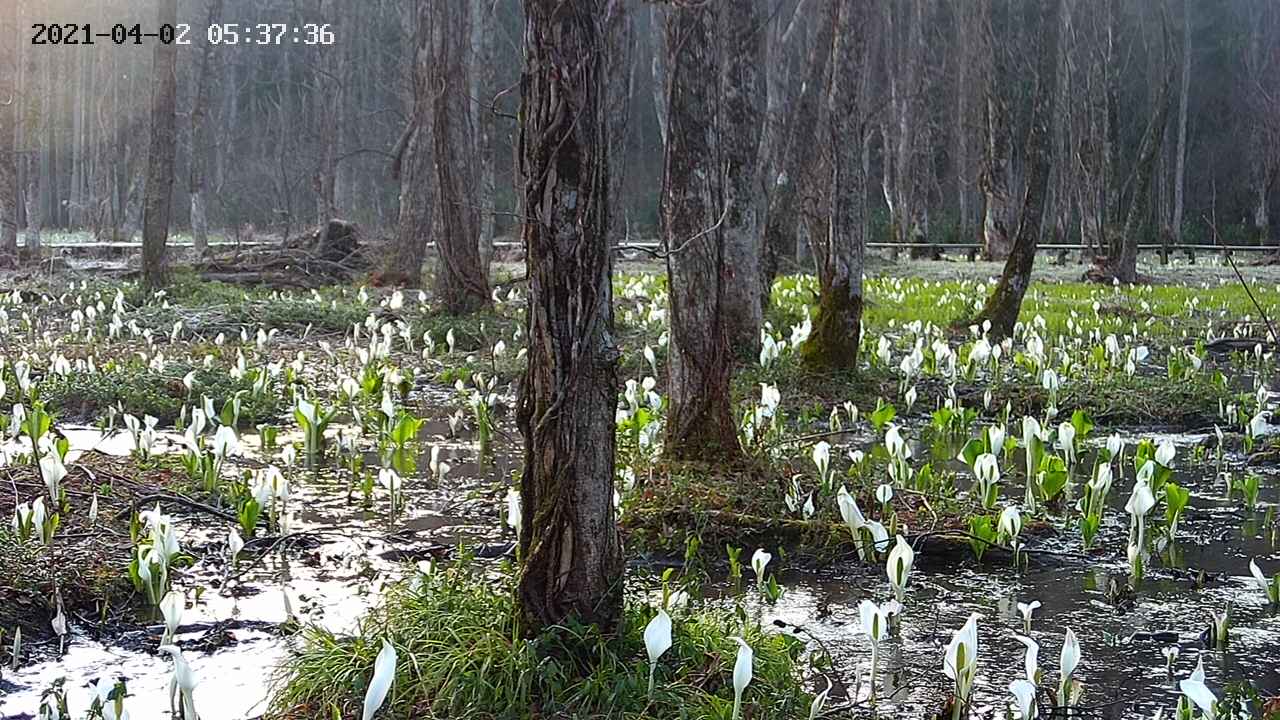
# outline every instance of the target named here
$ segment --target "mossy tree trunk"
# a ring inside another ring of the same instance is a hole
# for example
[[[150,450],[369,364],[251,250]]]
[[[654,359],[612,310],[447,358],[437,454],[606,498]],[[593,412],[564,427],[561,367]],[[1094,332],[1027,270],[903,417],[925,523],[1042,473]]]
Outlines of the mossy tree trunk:
[[[527,635],[572,619],[612,631],[621,619],[623,557],[613,507],[618,350],[613,339],[611,247],[608,236],[609,150],[605,101],[602,17],[604,0],[524,0],[526,23],[520,141],[527,219],[523,226],[529,288],[527,366],[520,390],[518,421],[526,443],[521,492],[524,523],[517,595]]]
[[[723,201],[726,212],[723,227],[728,281],[725,285],[725,317],[731,350],[736,357],[754,361],[759,352],[763,310],[759,301],[761,233],[764,197],[761,182],[761,142],[764,119],[760,100],[765,95],[762,81],[763,45],[760,0],[736,0],[732,10],[724,9],[718,13],[721,64],[719,117],[723,166]]]
[[[829,369],[856,369],[861,332],[863,262],[865,242],[863,232],[862,203],[855,200],[865,195],[865,179],[861,172],[862,122],[857,92],[861,84],[862,47],[866,25],[864,2],[841,2],[836,16],[829,101],[832,137],[830,225],[826,235],[810,237],[818,267],[819,304],[811,335],[799,350],[806,364]]]
[[[448,313],[467,314],[490,306],[491,300],[487,272],[482,263],[479,249],[480,221],[477,199],[479,177],[470,114],[472,102],[469,96],[470,4],[465,2],[433,2],[427,3],[434,9],[430,32],[432,51],[431,69],[433,73],[431,92],[432,135],[438,196],[436,211],[439,232],[435,236],[438,260],[435,276],[435,293]]]
[[[142,277],[144,286],[152,290],[164,287],[168,280],[166,248],[171,216],[172,194],[175,171],[176,131],[176,45],[156,42],[154,52],[151,109],[151,123],[143,222]],[[177,24],[176,0],[159,0],[158,26]]]
[[[827,79],[834,35],[835,13],[840,0],[825,0],[806,63],[802,83],[791,112],[776,178],[772,178],[764,231],[760,275],[760,298],[762,309],[768,307],[773,282],[779,272],[781,258],[794,256],[801,217],[800,197],[802,186],[810,177],[820,154],[813,151],[818,143],[817,133],[821,117],[823,93],[829,86]]]
[[[730,408],[731,353],[727,323],[726,284],[731,280],[722,225],[725,218],[721,138],[718,128],[719,97],[716,34],[718,8],[733,12],[726,4],[672,4],[666,7],[666,46],[669,77],[667,136],[660,216],[662,237],[666,246],[670,304],[670,406],[665,451],[673,459],[719,462],[736,459],[741,453]]]
[[[1011,336],[1019,314],[1021,303],[1030,282],[1047,196],[1052,155],[1052,133],[1053,109],[1057,93],[1057,76],[1063,0],[1050,0],[1041,6],[1038,24],[1037,65],[1031,123],[1027,136],[1025,151],[1029,167],[1028,180],[1013,246],[999,282],[975,322],[991,321],[990,334],[995,338]]]

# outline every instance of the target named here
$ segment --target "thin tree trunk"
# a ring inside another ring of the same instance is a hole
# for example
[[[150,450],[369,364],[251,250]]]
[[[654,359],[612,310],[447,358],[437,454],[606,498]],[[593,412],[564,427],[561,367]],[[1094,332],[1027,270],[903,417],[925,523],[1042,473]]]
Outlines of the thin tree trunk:
[[[860,2],[840,2],[832,51],[832,79],[829,96],[832,138],[830,225],[826,236],[809,238],[818,262],[819,305],[810,337],[801,348],[801,355],[806,363],[822,368],[853,370],[857,367],[863,299],[862,280],[865,240],[862,234],[861,204],[852,200],[865,194],[865,181],[861,169],[861,118],[859,97],[863,37],[866,32],[866,19]]]
[[[17,234],[20,199],[16,150],[16,131],[19,102],[18,97],[18,81],[20,62],[20,44],[16,41],[3,45],[3,53],[0,57],[0,266],[17,262]],[[19,4],[15,1],[0,21],[0,30],[6,38],[15,39],[19,33]]]
[[[608,235],[615,245],[623,239],[619,236],[625,233],[625,211],[623,187],[631,104],[633,92],[632,71],[636,40],[635,36],[632,0],[606,0],[605,31],[608,51],[605,57],[606,65],[605,73],[606,106],[609,122],[610,164],[610,198],[614,205],[610,208]]]
[[[1005,264],[1001,278],[975,322],[991,321],[990,334],[997,339],[1011,336],[1017,320],[1023,298],[1030,283],[1040,230],[1043,220],[1051,166],[1052,123],[1056,90],[1063,0],[1050,0],[1042,4],[1039,22],[1034,102],[1030,127],[1026,142],[1029,174],[1013,248]]]
[[[26,257],[38,261],[42,251],[42,231],[44,220],[44,211],[40,204],[41,190],[41,175],[38,158],[32,157],[28,163],[27,172],[28,182],[25,207],[27,216],[27,228],[24,241],[24,250]]]
[[[1006,72],[1008,48],[995,27],[993,0],[981,0],[981,32],[983,44],[983,73],[985,77],[985,153],[979,181],[983,196],[983,256],[990,260],[1005,260],[1011,251],[1015,209],[1010,184],[1012,139],[1009,124],[1009,111],[1004,94],[1010,90]]]
[[[663,39],[663,29],[666,23],[667,9],[663,4],[654,2],[650,4],[651,79],[651,84],[657,124],[661,141],[665,147],[668,136],[668,121],[670,113],[668,108],[669,82],[669,66]]]
[[[476,145],[479,165],[477,197],[480,215],[479,248],[482,266],[487,272],[494,253],[496,197],[495,158],[495,117],[490,105],[496,90],[496,49],[497,33],[495,0],[472,0],[473,28],[471,39],[472,57],[472,95],[475,101]]]
[[[797,245],[796,236],[800,223],[800,193],[802,184],[812,173],[812,168],[821,153],[813,152],[818,142],[817,130],[821,115],[820,106],[825,98],[836,16],[839,0],[828,0],[822,4],[815,37],[806,62],[805,72],[792,114],[773,186],[770,190],[761,256],[760,279],[760,300],[762,308],[768,308],[773,282],[778,274],[780,261],[784,254],[790,256]]]
[[[758,293],[760,285],[760,248],[764,196],[761,185],[761,135],[763,119],[759,101],[763,94],[760,69],[763,51],[759,0],[738,0],[732,9],[723,9],[718,13],[722,63],[720,81],[719,134],[721,138],[720,150],[724,165],[723,200],[725,211],[723,228],[725,264],[728,276],[724,289],[724,316],[731,349],[736,357],[754,359],[759,351],[763,315]]]
[[[517,596],[526,635],[571,621],[596,625],[606,635],[616,629],[622,614],[623,564],[613,505],[618,351],[613,341],[611,246],[607,235],[609,204],[608,131],[602,55],[606,40],[601,33],[602,0],[524,0],[526,20],[521,136],[525,203],[531,218],[523,224],[529,291],[527,368],[520,387],[519,423],[526,442],[521,494],[524,522]]]
[[[796,0],[795,4],[786,14],[779,12],[768,20],[768,29],[765,33],[766,48],[764,65],[766,91],[765,116],[760,152],[766,193],[770,192],[777,179],[792,112],[790,100],[794,94],[790,92],[791,71],[793,63],[793,48],[797,37],[803,34],[801,29],[809,0]],[[781,11],[786,0],[777,0],[777,10]]]
[[[1137,282],[1137,259],[1140,227],[1147,217],[1151,185],[1155,170],[1155,162],[1162,146],[1171,104],[1170,95],[1174,66],[1166,61],[1165,77],[1156,97],[1151,117],[1144,131],[1132,174],[1127,184],[1131,189],[1129,206],[1121,234],[1113,238],[1106,271],[1093,274],[1093,279],[1101,281],[1117,280],[1128,283]],[[1166,57],[1169,44],[1166,31],[1164,41]]]
[[[438,197],[436,214],[440,231],[435,237],[438,260],[435,275],[435,292],[447,313],[466,314],[491,305],[488,278],[482,265],[478,246],[480,213],[475,203],[477,181],[470,118],[471,101],[468,95],[469,9],[465,2],[433,3],[434,15],[431,37],[433,46],[432,129]]]
[[[1183,0],[1183,52],[1177,142],[1175,163],[1174,202],[1172,222],[1172,234],[1175,245],[1181,245],[1183,241],[1183,228],[1185,181],[1185,171],[1187,151],[1187,128],[1192,51],[1191,16],[1191,0]]]
[[[412,105],[409,124],[400,140],[392,167],[392,177],[400,182],[399,213],[395,240],[382,273],[382,284],[401,285],[413,288],[421,287],[427,244],[433,226],[435,186],[433,150],[431,138],[432,19],[431,0],[416,0],[413,19],[415,28],[411,56],[411,73]]]
[[[211,143],[212,131],[208,119],[208,108],[211,85],[214,81],[214,46],[206,40],[202,41],[200,61],[195,82],[195,92],[191,115],[191,155],[189,165],[189,184],[191,226],[195,251],[202,255],[208,251],[208,229],[205,199],[206,177],[206,161]],[[223,0],[208,0],[207,26],[217,24],[221,16]]]
[[[170,221],[176,145],[176,44],[156,43],[154,52],[150,139],[148,158],[147,185],[143,225],[142,276],[144,286],[152,290],[164,287],[168,280],[165,254]],[[176,0],[159,0],[158,25],[177,25]]]
[[[670,74],[669,113],[661,210],[662,234],[667,249],[670,307],[670,409],[665,450],[672,459],[722,461],[734,459],[741,453],[730,408],[730,379],[732,363],[726,316],[725,286],[729,279],[722,226],[725,216],[722,195],[723,168],[717,162],[721,151],[717,117],[719,98],[717,90],[716,7],[705,5],[674,5],[667,8],[666,39]]]

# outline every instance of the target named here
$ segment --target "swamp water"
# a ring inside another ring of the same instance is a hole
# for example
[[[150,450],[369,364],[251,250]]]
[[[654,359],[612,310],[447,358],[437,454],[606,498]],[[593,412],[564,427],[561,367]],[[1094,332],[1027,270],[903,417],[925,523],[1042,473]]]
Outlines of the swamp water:
[[[1074,527],[1057,539],[1027,540],[1027,568],[1016,572],[1007,553],[988,552],[981,565],[952,547],[937,552],[929,542],[919,546],[898,631],[881,650],[877,711],[887,717],[929,717],[940,710],[947,692],[941,664],[945,645],[971,613],[978,613],[979,654],[973,716],[1002,715],[1011,700],[1006,685],[1023,673],[1023,646],[1012,637],[1023,630],[1015,603],[1039,600],[1030,636],[1041,643],[1042,686],[1054,686],[1063,634],[1069,627],[1079,636],[1084,656],[1075,674],[1086,686],[1081,704],[1097,717],[1144,717],[1176,703],[1178,684],[1203,656],[1208,685],[1220,695],[1225,680],[1250,679],[1265,696],[1280,694],[1280,621],[1246,573],[1251,557],[1273,574],[1280,562],[1273,536],[1261,526],[1265,509],[1280,503],[1275,476],[1264,479],[1256,513],[1244,511],[1238,493],[1230,500],[1211,460],[1196,464],[1190,449],[1204,437],[1181,434],[1174,479],[1193,494],[1180,528],[1175,565],[1165,557],[1152,564],[1134,597],[1117,599],[1109,591],[1113,580],[1123,586],[1128,572],[1123,550],[1128,535],[1123,505],[1133,481],[1131,468],[1112,492],[1109,511],[1091,553],[1083,550]],[[495,498],[520,461],[504,441],[492,463],[478,466],[475,445],[442,440],[448,428],[433,422],[423,432],[447,448],[441,455],[455,466],[440,487],[423,479],[404,480],[404,508],[392,522],[385,493],[375,493],[372,508],[361,509],[359,490],[348,500],[347,484],[324,474],[295,473],[289,506],[291,535],[266,553],[262,545],[240,556],[239,579],[226,585],[225,535],[188,532],[181,539],[201,560],[178,576],[177,587],[199,600],[185,612],[178,639],[199,681],[194,697],[203,720],[253,718],[265,712],[271,677],[294,640],[276,628],[288,619],[285,598],[296,617],[340,632],[350,629],[377,598],[380,584],[403,576],[417,562],[447,559],[459,541],[479,550],[480,557],[504,554],[511,542],[510,530],[503,532]],[[746,612],[831,654],[835,686],[830,703],[867,715],[870,646],[859,632],[858,602],[891,597],[881,561],[870,567],[851,557],[819,571],[787,570],[779,579],[786,592],[776,604],[764,604],[747,591]],[[43,690],[62,677],[74,718],[89,706],[93,681],[125,678],[131,695],[126,705],[134,720],[168,717],[170,661],[153,653],[161,625],[96,642],[74,618],[66,655],[5,673],[0,685],[0,719],[33,718]],[[128,453],[128,435],[68,430],[74,447]],[[1224,649],[1205,646],[1201,638],[1214,613],[1231,603],[1231,639]],[[1161,650],[1173,644],[1181,650],[1171,676]],[[722,579],[707,594],[737,598]],[[1005,495],[1021,496],[1020,486],[1006,483]],[[256,449],[258,440],[246,435],[244,445]]]

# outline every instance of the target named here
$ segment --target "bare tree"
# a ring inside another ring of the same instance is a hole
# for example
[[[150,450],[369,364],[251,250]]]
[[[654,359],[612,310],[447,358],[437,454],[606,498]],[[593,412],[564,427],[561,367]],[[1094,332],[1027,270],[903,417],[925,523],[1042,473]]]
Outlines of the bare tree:
[[[205,37],[197,38],[201,43],[201,52],[195,80],[194,97],[191,113],[191,155],[189,165],[190,221],[195,251],[202,254],[208,251],[208,227],[205,191],[207,182],[206,158],[212,143],[212,129],[209,122],[208,111],[211,86],[217,75],[214,65],[215,52],[214,47],[207,39],[207,34],[196,33]],[[222,12],[223,0],[208,0],[207,27],[218,23]]]
[[[927,85],[927,50],[924,39],[926,0],[906,0],[883,4],[885,50],[883,57],[887,79],[888,103],[882,125],[884,144],[882,191],[890,219],[893,240],[901,247],[919,243],[928,236],[927,208],[922,198],[926,169],[922,160],[922,138],[927,129],[924,99]]]
[[[716,34],[718,9],[733,12],[726,4],[678,4],[668,5],[665,31],[669,77],[669,112],[661,209],[662,236],[667,248],[670,307],[670,410],[665,451],[672,459],[724,461],[741,455],[730,407],[730,382],[732,359],[728,333],[726,285],[731,281],[722,227],[729,210],[723,203],[724,169],[718,164],[723,142],[718,130],[719,74]]]
[[[1280,72],[1280,9],[1266,0],[1250,5],[1247,17],[1249,22],[1248,39],[1244,46],[1244,71],[1246,104],[1248,111],[1248,185],[1252,233],[1262,243],[1269,242],[1272,232],[1270,209],[1271,190],[1280,176]]]
[[[155,43],[153,66],[150,141],[148,156],[147,182],[143,222],[142,277],[145,286],[150,289],[160,288],[167,284],[166,247],[170,223],[176,147],[176,96],[177,92],[176,63],[177,45],[170,43]],[[158,25],[177,25],[176,0],[158,0]]]
[[[763,209],[761,139],[763,120],[761,104],[764,92],[760,70],[763,58],[760,0],[738,0],[732,10],[719,12],[720,66],[719,133],[721,137],[720,152],[723,159],[724,253],[728,277],[724,287],[725,319],[731,350],[739,357],[754,358],[759,352],[762,310],[757,289],[760,285],[760,251]]]
[[[472,10],[471,63],[472,97],[474,104],[474,113],[478,170],[477,202],[480,215],[479,242],[482,267],[488,267],[494,252],[496,206],[495,201],[496,184],[495,167],[495,116],[491,106],[496,89],[497,0],[471,0]]]
[[[468,314],[491,304],[487,270],[482,264],[479,250],[480,208],[476,203],[478,173],[474,159],[475,145],[472,131],[469,71],[470,7],[465,2],[432,2],[433,18],[431,29],[433,82],[431,99],[432,131],[438,198],[436,210],[439,231],[435,236],[438,261],[435,271],[435,293],[448,313]]]
[[[4,10],[0,22],[0,33],[14,41],[3,46],[3,54],[0,58],[0,265],[16,262],[18,252],[17,245],[17,233],[20,197],[18,182],[16,141],[18,82],[20,63],[20,45],[16,40],[19,33],[19,3],[14,0],[11,10]]]
[[[525,205],[530,216],[523,226],[529,289],[527,369],[520,385],[519,422],[526,444],[520,496],[525,524],[520,540],[522,561],[517,592],[525,632],[531,634],[572,620],[596,625],[608,634],[618,625],[622,613],[623,565],[613,506],[618,351],[613,340],[611,245],[608,238],[609,184],[607,115],[603,77],[605,40],[601,24],[605,0],[524,0],[526,19],[521,136]]]
[[[610,136],[610,199],[614,204],[609,215],[609,236],[614,243],[621,241],[619,235],[626,232],[623,197],[622,191],[630,125],[631,106],[634,92],[633,72],[636,40],[633,15],[635,10],[632,0],[608,0],[606,7],[605,29],[608,51],[605,56],[606,98]]]
[[[1183,26],[1181,76],[1181,85],[1179,99],[1177,142],[1175,154],[1174,203],[1171,232],[1174,244],[1181,245],[1183,238],[1183,227],[1185,199],[1187,145],[1187,130],[1192,54],[1191,11],[1191,0],[1183,0]]]
[[[1168,58],[1170,45],[1167,23],[1162,34],[1165,72],[1139,146],[1136,159],[1125,184],[1128,189],[1129,204],[1121,233],[1111,235],[1106,266],[1093,268],[1090,273],[1091,280],[1109,282],[1113,279],[1130,283],[1138,281],[1137,266],[1139,232],[1148,215],[1151,185],[1155,172],[1156,161],[1163,145],[1171,104],[1171,88],[1175,64]]]
[[[980,0],[981,71],[984,78],[985,151],[979,181],[983,196],[983,254],[987,259],[1002,260],[1008,257],[1013,239],[1011,235],[1015,218],[1015,200],[1012,196],[1011,178],[1012,144],[1009,111],[1005,95],[1008,90],[1008,48],[997,33],[992,0]]]
[[[1026,154],[1030,168],[1013,247],[1007,260],[1000,280],[974,322],[991,321],[990,335],[1002,339],[1012,334],[1025,293],[1029,285],[1043,218],[1051,168],[1051,151],[1054,102],[1057,96],[1057,78],[1063,0],[1048,0],[1040,5],[1037,26],[1037,57],[1031,122],[1026,141]]]
[[[651,81],[653,102],[660,140],[663,145],[667,142],[669,110],[667,103],[669,88],[669,69],[662,28],[665,28],[667,11],[662,3],[655,2],[650,4],[650,21]]]
[[[810,176],[821,153],[815,152],[818,142],[818,130],[826,91],[836,18],[835,13],[839,0],[826,0],[821,4],[815,35],[809,51],[796,101],[786,128],[776,177],[772,178],[762,246],[760,299],[762,307],[768,306],[773,282],[779,271],[780,259],[794,255],[801,218],[800,214],[802,182]]]
[[[866,28],[865,4],[860,2],[838,2],[829,101],[830,105],[832,157],[830,227],[827,237],[810,237],[818,266],[819,304],[811,335],[799,351],[806,363],[825,368],[856,369],[861,333],[863,264],[865,241],[863,234],[862,204],[852,200],[865,194],[865,180],[861,166],[862,122],[858,92],[861,82],[862,46]]]
[[[432,62],[431,26],[433,21],[431,0],[416,0],[413,11],[414,33],[411,52],[410,90],[412,95],[409,121],[397,145],[391,170],[392,177],[400,183],[398,224],[393,245],[382,274],[384,284],[421,287],[427,244],[433,226],[435,177],[431,136]]]

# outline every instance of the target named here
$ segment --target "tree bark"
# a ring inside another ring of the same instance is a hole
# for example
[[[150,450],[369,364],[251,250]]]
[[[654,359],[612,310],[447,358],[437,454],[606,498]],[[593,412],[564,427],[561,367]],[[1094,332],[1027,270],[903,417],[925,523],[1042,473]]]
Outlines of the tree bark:
[[[202,45],[199,65],[195,82],[195,92],[191,114],[191,154],[189,166],[190,221],[195,251],[202,255],[208,251],[208,229],[205,193],[207,181],[206,160],[213,139],[208,116],[209,97],[216,74],[214,67],[214,46],[206,40],[198,38]],[[207,27],[218,23],[222,12],[223,0],[208,0]]]
[[[1183,221],[1185,202],[1185,173],[1187,149],[1187,127],[1192,53],[1191,14],[1191,0],[1183,0],[1183,46],[1177,142],[1175,163],[1174,202],[1171,231],[1175,245],[1181,245],[1183,240]]]
[[[432,131],[438,198],[436,214],[439,221],[436,242],[438,261],[435,274],[435,292],[446,312],[457,315],[471,313],[491,305],[488,279],[479,251],[480,214],[476,202],[477,179],[470,113],[472,103],[469,97],[469,7],[465,2],[430,2],[434,13],[431,31],[434,80],[431,97]]]
[[[18,19],[19,3],[15,1],[0,21],[0,31],[11,40],[4,45],[0,57],[0,266],[17,261],[17,233],[20,198],[18,180],[16,146],[16,134],[18,110],[18,81],[20,62],[20,45],[17,41],[19,23]]]
[[[610,199],[613,203],[608,216],[609,222],[608,234],[612,242],[616,244],[622,241],[626,231],[624,196],[622,190],[630,124],[630,113],[633,91],[632,72],[636,40],[634,26],[632,0],[608,0],[606,7],[605,29],[607,46],[605,77],[606,103],[609,124],[610,180]]]
[[[650,3],[651,81],[652,92],[657,124],[661,141],[664,147],[667,141],[669,110],[668,106],[669,84],[669,69],[662,29],[666,23],[667,10],[661,3]]]
[[[832,56],[832,79],[829,96],[832,139],[830,225],[826,236],[809,238],[818,262],[819,304],[811,335],[800,350],[805,363],[822,368],[848,370],[856,369],[861,335],[862,281],[865,240],[863,236],[862,204],[853,200],[865,194],[865,179],[861,173],[862,119],[858,95],[860,82],[863,38],[866,31],[864,3],[841,1],[838,13]]]
[[[661,208],[662,236],[667,249],[670,307],[670,409],[665,450],[669,457],[682,460],[724,461],[741,455],[730,409],[730,379],[732,363],[726,314],[725,287],[729,278],[722,227],[726,214],[723,202],[723,170],[718,164],[722,141],[717,129],[717,93],[716,10],[710,6],[673,5],[667,8],[666,38],[670,79],[668,131]]]
[[[471,39],[472,67],[472,95],[474,102],[477,153],[479,166],[477,196],[480,216],[479,245],[482,267],[488,269],[494,253],[496,197],[495,156],[495,117],[490,105],[496,90],[495,70],[497,33],[495,0],[472,0],[473,26]]]
[[[613,338],[611,246],[607,235],[609,174],[607,117],[602,72],[605,41],[600,24],[604,0],[524,0],[526,27],[520,141],[527,212],[531,216],[523,225],[529,291],[527,368],[520,387],[519,422],[526,446],[520,496],[524,521],[517,595],[525,634],[530,635],[571,620],[595,625],[608,635],[617,627],[622,613],[623,563],[613,504],[618,351]]]
[[[822,6],[813,43],[806,62],[804,75],[787,130],[777,174],[770,189],[761,256],[760,281],[760,301],[762,309],[768,307],[773,283],[779,272],[781,258],[792,253],[797,244],[796,237],[800,222],[800,195],[804,182],[811,174],[820,153],[814,151],[818,144],[817,129],[820,123],[821,107],[827,83],[837,9],[840,0],[827,0]]]
[[[164,287],[169,279],[165,256],[170,221],[176,145],[176,44],[155,43],[153,69],[150,140],[143,225],[142,278],[145,287],[152,290]],[[158,0],[158,25],[177,25],[176,0]]]
[[[720,150],[723,161],[723,200],[725,211],[723,226],[725,265],[728,275],[724,288],[724,316],[731,350],[736,357],[754,360],[759,352],[763,310],[759,300],[761,231],[764,199],[761,184],[762,159],[760,154],[763,118],[760,102],[764,94],[760,69],[763,51],[759,0],[738,0],[732,9],[724,7],[718,12],[721,63],[720,78],[719,134],[722,139]]]
[[[1170,96],[1174,65],[1168,62],[1168,34],[1166,29],[1164,40],[1166,59],[1166,70],[1162,85],[1157,94],[1154,108],[1144,131],[1131,177],[1126,184],[1131,188],[1129,205],[1122,231],[1118,236],[1113,236],[1105,272],[1093,273],[1093,279],[1100,281],[1118,280],[1122,282],[1132,283],[1137,281],[1137,259],[1140,228],[1147,217],[1151,185],[1155,170],[1156,160],[1162,147],[1171,103]]]
[[[414,9],[414,31],[411,54],[411,81],[412,103],[409,122],[397,146],[391,170],[392,177],[400,183],[398,223],[394,242],[381,276],[382,284],[421,288],[427,244],[433,226],[435,186],[433,151],[431,138],[432,66],[433,59],[431,37],[432,13],[430,0],[417,0]]]
[[[985,79],[984,103],[985,107],[985,151],[979,182],[983,197],[983,256],[990,260],[1005,260],[1011,251],[1015,210],[1010,183],[1012,138],[1009,123],[1009,110],[1003,94],[1009,91],[1007,73],[1007,49],[995,30],[992,0],[981,0],[981,13],[983,52],[982,60]]]
[[[801,29],[809,0],[797,0],[788,12],[783,12],[787,0],[775,0],[776,8],[766,9],[770,16],[765,34],[765,114],[760,153],[766,194],[770,192],[780,172],[780,164],[792,112],[792,98],[796,95],[791,90],[791,74],[794,61],[796,37],[803,35]]]
[[[27,227],[24,240],[24,249],[26,256],[38,261],[42,251],[42,230],[44,222],[44,211],[39,200],[41,196],[41,175],[38,158],[33,157],[28,161],[27,174],[28,181],[25,202],[25,207],[27,218]]]
[[[1058,57],[1061,29],[1060,17],[1064,0],[1050,0],[1042,4],[1038,25],[1038,60],[1036,64],[1034,103],[1026,145],[1029,173],[1014,244],[1006,263],[1000,280],[974,322],[991,321],[990,335],[996,339],[1011,336],[1017,320],[1023,298],[1030,282],[1043,217],[1051,167],[1052,124],[1057,82]]]

